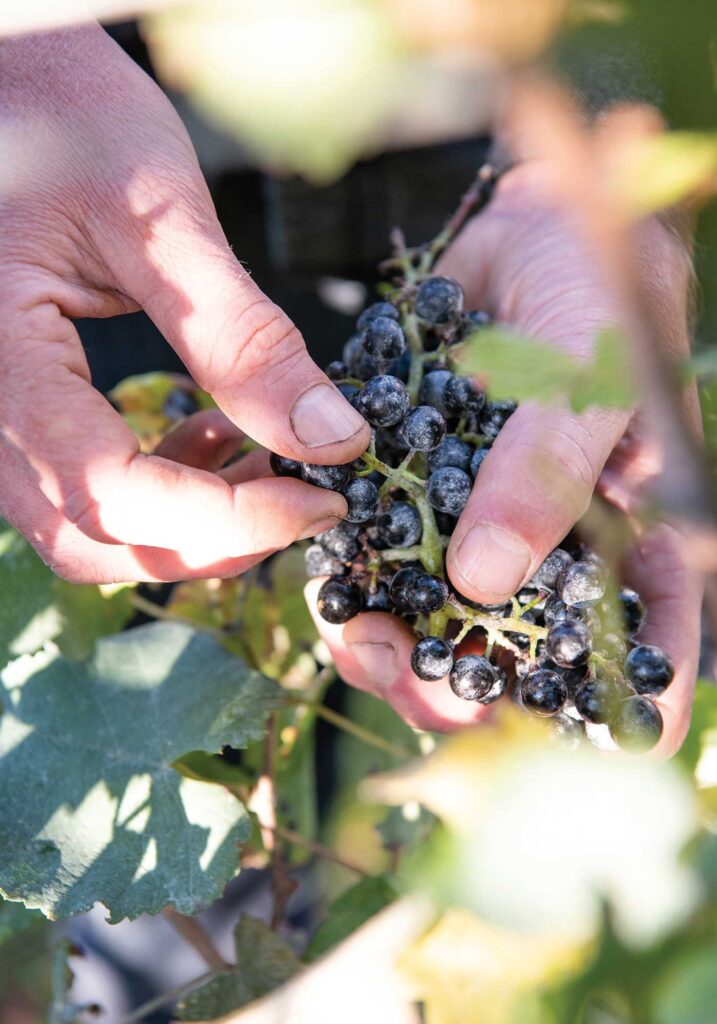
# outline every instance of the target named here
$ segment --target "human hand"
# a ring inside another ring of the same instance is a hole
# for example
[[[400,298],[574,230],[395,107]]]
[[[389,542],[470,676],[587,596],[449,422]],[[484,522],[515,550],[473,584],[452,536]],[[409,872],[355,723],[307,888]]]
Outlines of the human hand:
[[[524,402],[505,425],[483,463],[471,497],[455,529],[447,553],[447,569],[453,585],[462,595],[484,604],[502,604],[523,585],[587,509],[595,487],[624,510],[633,509],[643,486],[662,469],[660,448],[644,434],[639,414],[592,408],[579,416],[565,408]],[[439,264],[438,272],[454,276],[463,286],[469,308],[487,309],[498,322],[510,324],[524,334],[547,340],[578,358],[588,356],[598,330],[611,325],[626,326],[620,298],[603,276],[588,244],[538,164],[520,165],[503,178],[489,207],[466,227]],[[671,656],[676,668],[675,679],[658,701],[664,720],[664,732],[656,753],[667,756],[679,747],[688,726],[699,648],[701,584],[688,565],[687,544],[674,527],[663,524],[640,537],[624,566],[624,583],[637,589],[648,605],[648,624],[639,639],[659,645]],[[483,705],[459,701],[445,684],[419,681],[409,667],[415,638],[407,626],[395,618],[375,613],[360,615],[343,626],[331,626],[316,614],[316,595],[320,582],[313,580],[306,592],[318,626],[345,681],[387,699],[408,722],[423,729],[445,730],[474,723],[488,712]],[[688,351],[686,306],[689,260],[681,242],[656,220],[641,225],[636,242],[638,259],[652,303],[659,309],[671,353],[684,356]],[[694,395],[687,413],[695,415]]]
[[[5,155],[0,173],[0,262],[3,284],[0,299],[0,509],[58,574],[77,583],[235,575],[271,552],[334,523],[347,512],[344,497],[295,480],[272,478],[258,456],[217,472],[242,439],[242,429],[269,449],[308,463],[344,463],[359,454],[368,444],[369,428],[310,359],[297,328],[258,288],[230,250],[219,225],[188,136],[166,97],[100,28],[92,27],[0,41],[0,114]],[[71,318],[108,316],[144,309],[181,357],[197,384],[212,394],[222,411],[184,427],[152,456],[142,455],[131,429],[91,385],[87,363]]]

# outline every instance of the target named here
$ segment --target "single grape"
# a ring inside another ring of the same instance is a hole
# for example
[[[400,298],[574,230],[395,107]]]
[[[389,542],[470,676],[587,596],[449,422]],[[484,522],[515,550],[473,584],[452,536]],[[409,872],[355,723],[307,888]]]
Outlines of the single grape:
[[[479,413],[485,404],[485,394],[475,383],[472,379],[464,376],[453,375],[445,384],[443,399],[445,405],[449,413],[454,416],[475,415]]]
[[[277,476],[285,476],[298,478],[302,478],[302,463],[298,461],[284,457],[272,452],[269,458],[270,466],[273,472]]]
[[[372,580],[371,583],[363,588],[364,602],[364,610],[378,612],[391,612],[393,609],[393,604],[390,598],[388,585],[384,581],[378,580]]]
[[[558,674],[544,669],[538,669],[528,673],[520,683],[520,697],[524,706],[536,714],[543,716],[552,716],[561,710],[567,699],[567,687]]]
[[[406,348],[401,356],[391,362],[388,368],[388,373],[407,383],[409,379],[412,356],[410,349]]]
[[[348,563],[357,557],[360,551],[359,531],[357,525],[344,521],[318,535],[316,539],[328,553],[342,562]]]
[[[495,680],[489,691],[483,696],[478,698],[478,702],[485,705],[490,705],[502,697],[506,689],[508,680],[506,673],[500,666],[493,666],[495,676]]]
[[[334,382],[341,381],[349,375],[348,365],[340,360],[335,360],[328,364],[325,369],[325,372],[328,378]]]
[[[574,668],[587,662],[592,649],[590,632],[585,624],[581,622],[564,620],[549,628],[546,641],[546,651],[549,657],[558,665],[565,668]]]
[[[430,474],[438,469],[450,466],[460,469],[467,473],[470,469],[473,452],[472,446],[455,435],[449,433],[428,456],[428,469]]]
[[[383,427],[393,426],[403,420],[409,410],[410,402],[408,391],[405,384],[398,378],[388,375],[374,377],[365,384],[356,399],[356,408],[372,426]]]
[[[379,362],[384,363],[397,358],[405,351],[406,345],[404,333],[400,325],[395,320],[388,317],[380,316],[370,321],[365,330],[363,343],[365,352]]]
[[[485,657],[469,654],[461,657],[456,660],[450,673],[449,680],[450,686],[455,695],[465,700],[478,701],[489,693],[496,681],[496,675],[494,667]]]
[[[391,506],[379,515],[377,522],[378,534],[388,547],[395,548],[410,547],[421,542],[422,528],[420,515],[416,507],[407,502],[395,501]]]
[[[611,737],[621,749],[635,753],[643,753],[653,748],[660,740],[663,729],[663,721],[659,709],[645,696],[634,695],[620,702],[613,719],[609,724]]]
[[[557,594],[551,594],[546,601],[543,611],[545,625],[550,628],[560,622],[567,621],[585,621],[586,615],[585,611],[579,608],[566,605]]]
[[[619,602],[626,634],[631,637],[639,633],[645,625],[646,619],[646,609],[638,593],[624,586],[619,592]]]
[[[417,569],[412,566],[407,566],[398,570],[392,578],[389,584],[389,593],[394,605],[399,612],[410,612],[411,610],[408,599],[408,588],[410,584],[416,576],[421,574],[421,570]]]
[[[458,521],[458,518],[449,514],[435,511],[435,518],[439,533],[446,537],[451,536],[454,531]]]
[[[449,414],[444,403],[444,392],[447,381],[451,379],[453,375],[450,371],[443,369],[437,369],[425,374],[419,387],[418,396],[419,403],[423,405],[429,405],[435,408],[445,416]]]
[[[353,375],[355,371],[359,361],[363,353],[363,338],[362,334],[358,333],[351,336],[344,345],[342,351],[342,361]]]
[[[377,510],[379,499],[378,489],[372,481],[365,477],[356,477],[343,492],[348,504],[347,521],[354,523],[362,523],[372,518]]]
[[[178,387],[171,390],[168,394],[163,404],[163,411],[165,416],[173,421],[181,420],[195,413],[199,410],[199,406],[195,398],[192,393]]]
[[[351,481],[353,474],[352,466],[319,466],[309,462],[303,462],[301,468],[301,479],[317,487],[322,487],[328,491],[345,491]]]
[[[410,449],[425,452],[431,451],[437,447],[445,437],[446,431],[446,423],[442,414],[436,409],[427,405],[416,407],[410,411],[401,425],[401,434]]]
[[[421,679],[427,681],[435,681],[442,678],[450,672],[454,662],[453,651],[451,645],[443,639],[433,636],[426,636],[419,640],[413,649],[411,657],[411,664],[413,672]]]
[[[491,439],[495,439],[500,431],[517,407],[515,402],[508,401],[492,401],[486,403],[480,418],[480,429],[483,434]]]
[[[574,699],[577,688],[585,682],[589,675],[589,668],[588,664],[579,665],[573,668],[568,668],[560,666],[548,657],[541,657],[538,663],[538,667],[549,671],[556,672],[565,683],[567,688],[569,698]]]
[[[551,737],[568,750],[577,750],[585,739],[585,723],[578,718],[572,718],[563,711],[559,711],[550,720]]]
[[[560,548],[555,548],[546,558],[536,571],[531,581],[531,585],[541,590],[553,591],[556,587],[558,579],[562,571],[572,564],[573,559],[567,552]]]
[[[318,596],[318,609],[321,616],[327,621],[333,624],[339,624],[347,622],[361,611],[363,606],[363,596],[361,590],[353,581],[335,577],[331,577],[322,584]]]
[[[476,449],[473,453],[470,464],[470,472],[474,480],[477,476],[480,468],[490,450],[490,446],[484,446],[484,447]]]
[[[460,285],[451,278],[435,276],[428,278],[422,282],[418,288],[415,299],[414,307],[417,316],[431,324],[441,324],[453,319],[461,313],[463,306],[463,291]]]
[[[304,555],[307,577],[312,578],[323,576],[336,576],[345,575],[348,570],[338,559],[327,551],[321,543],[313,543],[305,550]]]
[[[400,313],[396,306],[389,302],[383,301],[377,301],[364,309],[357,319],[356,326],[358,331],[363,331],[374,321],[378,318],[389,318],[395,321],[399,321]]]
[[[607,580],[605,571],[602,566],[591,561],[579,561],[568,565],[561,573],[557,583],[557,591],[561,599],[568,605],[580,608],[596,603],[602,599],[605,593]]]
[[[437,470],[430,475],[428,480],[427,497],[430,504],[439,511],[458,516],[467,502],[470,495],[472,485],[471,478],[463,471],[454,467],[446,467]]]
[[[449,589],[447,585],[442,579],[427,573],[418,573],[406,586],[406,601],[411,611],[421,614],[428,614],[441,610],[445,605],[449,595]]]
[[[633,648],[629,653],[625,662],[625,672],[628,679],[636,691],[640,694],[652,696],[658,696],[668,687],[674,676],[674,667],[670,658],[657,646],[642,644]]]
[[[587,678],[575,691],[574,701],[576,709],[583,719],[594,724],[606,724],[611,720],[619,699],[619,693],[617,687],[611,679],[603,675]]]

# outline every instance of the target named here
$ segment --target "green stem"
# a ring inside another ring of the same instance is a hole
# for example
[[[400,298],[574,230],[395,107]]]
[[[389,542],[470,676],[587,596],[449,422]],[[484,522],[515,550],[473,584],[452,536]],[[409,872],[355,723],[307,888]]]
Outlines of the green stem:
[[[415,754],[405,748],[393,743],[363,727],[337,712],[320,703],[303,700],[299,698],[287,698],[288,703],[310,707],[317,715],[336,727],[365,743],[393,756],[404,760],[414,758]]]

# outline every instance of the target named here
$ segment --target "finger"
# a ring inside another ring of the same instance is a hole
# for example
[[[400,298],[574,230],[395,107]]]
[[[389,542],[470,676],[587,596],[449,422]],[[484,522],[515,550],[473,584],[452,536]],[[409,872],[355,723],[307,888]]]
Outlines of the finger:
[[[675,668],[675,676],[670,685],[655,702],[662,714],[664,725],[663,735],[654,753],[658,757],[670,757],[678,750],[684,740],[690,723],[692,702],[698,670],[700,647],[700,621],[703,581],[691,567],[687,539],[671,526],[663,524],[638,541],[625,566],[625,581],[640,593],[648,608],[648,622],[638,638],[641,643],[653,644],[663,649],[671,659]]]
[[[263,477],[270,478],[274,475],[270,465],[269,454],[264,448],[258,448],[249,452],[220,471],[220,476],[232,485],[242,483],[246,481]]]
[[[290,319],[263,293],[233,255],[222,232],[193,153],[188,153],[186,163],[173,169],[173,181],[168,185],[166,174],[147,166],[128,187],[126,201],[129,207],[118,220],[122,233],[122,246],[114,246],[108,258],[123,290],[139,302],[181,357],[199,386],[210,393],[231,420],[269,449],[298,460],[328,463],[349,462],[368,446],[370,428],[308,356],[302,336]]]
[[[225,464],[240,448],[245,435],[219,410],[211,409],[196,413],[180,423],[161,439],[154,451],[154,455],[189,466],[215,472],[221,469]]]
[[[433,682],[421,681],[411,670],[411,654],[417,638],[409,627],[393,616],[377,613],[363,613],[342,626],[329,624],[319,615],[316,601],[322,579],[313,579],[305,587],[305,596],[319,633],[328,646],[340,675],[347,683],[387,701],[408,724],[419,729],[444,732],[475,724],[489,712],[483,705],[460,700],[451,691],[446,678]]]
[[[171,549],[180,552],[189,567],[275,550],[302,536],[311,536],[346,513],[346,502],[339,494],[311,487],[298,480],[262,479],[233,487],[214,474],[156,456],[141,455],[133,433],[109,404],[92,388],[78,356],[79,344],[74,327],[53,309],[38,314],[35,329],[57,347],[58,363],[47,365],[42,348],[36,345],[23,348],[16,358],[12,392],[3,397],[8,436],[23,458],[43,494],[69,521],[94,540]],[[45,399],[41,405],[26,400],[33,381],[42,380]]]
[[[500,603],[516,593],[587,509],[600,471],[625,427],[627,416],[621,412],[592,410],[579,417],[565,410],[525,403],[509,419],[480,468],[473,491],[454,532],[446,555],[449,576],[460,593],[476,601],[488,604]]]

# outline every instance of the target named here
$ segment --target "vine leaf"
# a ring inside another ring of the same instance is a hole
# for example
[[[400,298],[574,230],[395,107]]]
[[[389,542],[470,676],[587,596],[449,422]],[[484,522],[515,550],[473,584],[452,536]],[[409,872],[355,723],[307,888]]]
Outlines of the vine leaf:
[[[365,877],[344,892],[330,905],[326,921],[318,928],[306,952],[306,960],[310,962],[316,959],[341,942],[355,931],[370,918],[395,900],[396,892],[388,880],[383,876]]]
[[[176,1016],[180,1021],[202,1021],[214,1019],[246,1005],[278,987],[295,975],[302,966],[292,949],[262,922],[243,913],[234,931],[237,965],[236,969],[212,979],[200,988],[195,990],[177,1007]]]
[[[218,751],[225,744],[240,748],[264,736],[267,713],[279,704],[279,688],[208,637],[180,624],[164,623],[145,626],[99,641],[93,661],[70,663],[52,649],[17,659],[3,671],[0,692],[4,712],[0,720],[0,890],[8,897],[57,919],[86,911],[98,900],[107,906],[112,923],[170,905],[189,915],[217,897],[238,868],[237,844],[251,833],[248,812],[225,788],[180,775],[171,764],[191,750]]]

